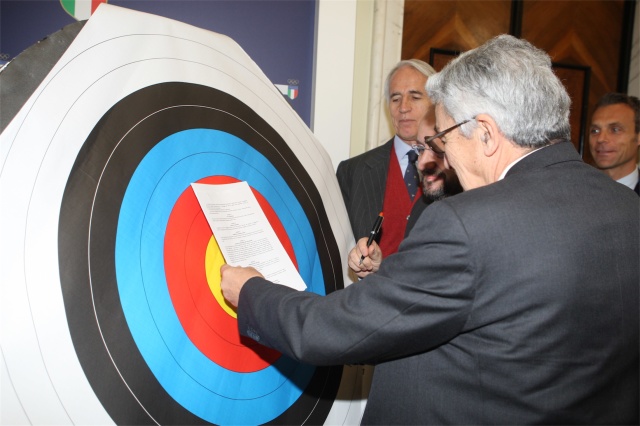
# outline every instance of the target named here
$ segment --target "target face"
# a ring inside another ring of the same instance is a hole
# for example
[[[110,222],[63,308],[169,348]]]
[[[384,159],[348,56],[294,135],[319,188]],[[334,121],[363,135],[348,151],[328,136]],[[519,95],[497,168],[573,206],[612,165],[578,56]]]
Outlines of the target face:
[[[323,295],[344,287],[346,273],[341,262],[352,239],[331,163],[277,91],[229,41],[170,22],[172,36],[161,34],[151,17],[130,16],[118,8],[102,5],[77,38],[88,45],[74,43],[9,130],[2,134],[3,171],[0,177],[4,197],[15,191],[16,210],[2,215],[3,233],[12,244],[1,245],[7,279],[13,283],[12,304],[3,300],[3,317],[26,317],[22,340],[2,329],[3,360],[14,382],[13,388],[30,420],[37,422],[36,408],[50,421],[93,423],[107,419],[120,424],[297,424],[344,423],[355,407],[334,403],[337,395],[358,398],[351,390],[358,378],[345,367],[319,368],[299,363],[238,334],[236,314],[221,296],[219,268],[225,262],[190,186],[194,182],[215,184],[246,181],[309,290]],[[114,20],[126,28],[129,20],[138,28],[148,19],[151,30],[96,39],[94,31],[103,23],[112,31]],[[28,397],[19,386],[34,378],[44,390],[39,396]],[[88,78],[75,73],[96,62],[100,64]],[[37,347],[34,359],[24,359],[24,352]],[[129,52],[136,51],[114,59],[113,52]],[[46,374],[33,376],[41,364]],[[19,369],[26,362],[33,372]],[[71,80],[75,89],[67,93]]]

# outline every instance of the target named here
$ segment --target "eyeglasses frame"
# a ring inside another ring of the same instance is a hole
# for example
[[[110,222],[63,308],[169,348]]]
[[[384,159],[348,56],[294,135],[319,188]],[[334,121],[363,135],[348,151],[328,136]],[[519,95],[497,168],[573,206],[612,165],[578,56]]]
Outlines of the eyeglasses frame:
[[[416,154],[417,154],[419,158],[421,154],[426,150],[430,150],[439,158],[444,158],[444,152],[442,153],[441,154],[435,151],[429,146],[427,146],[419,144],[413,144],[415,145],[411,145],[411,147]]]
[[[434,140],[440,138],[442,141],[443,145],[445,145],[446,141],[442,139],[443,136],[457,128],[467,123],[472,120],[467,119],[448,128],[443,130],[432,136],[425,137],[425,143],[436,155],[440,156],[444,156],[445,151],[441,149],[435,144]]]

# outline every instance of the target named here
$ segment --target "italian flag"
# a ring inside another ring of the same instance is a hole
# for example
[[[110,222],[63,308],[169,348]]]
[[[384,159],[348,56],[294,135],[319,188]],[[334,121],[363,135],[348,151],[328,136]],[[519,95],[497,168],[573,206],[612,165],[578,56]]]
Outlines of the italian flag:
[[[78,21],[89,19],[91,15],[96,9],[100,3],[106,3],[108,0],[60,0],[62,5],[63,9]]]

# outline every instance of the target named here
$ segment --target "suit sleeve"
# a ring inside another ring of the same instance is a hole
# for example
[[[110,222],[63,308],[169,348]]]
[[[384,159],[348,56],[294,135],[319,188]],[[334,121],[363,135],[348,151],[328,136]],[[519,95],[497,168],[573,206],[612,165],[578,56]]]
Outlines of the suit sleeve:
[[[403,242],[399,252],[384,260],[379,271],[359,282],[325,296],[296,291],[258,278],[250,279],[241,290],[238,312],[238,322],[240,333],[277,350],[301,362],[317,365],[333,365],[355,363],[376,363],[429,350],[451,339],[463,329],[470,312],[474,296],[474,265],[466,232],[454,212],[443,202],[429,206],[429,214],[422,215],[410,237]]]

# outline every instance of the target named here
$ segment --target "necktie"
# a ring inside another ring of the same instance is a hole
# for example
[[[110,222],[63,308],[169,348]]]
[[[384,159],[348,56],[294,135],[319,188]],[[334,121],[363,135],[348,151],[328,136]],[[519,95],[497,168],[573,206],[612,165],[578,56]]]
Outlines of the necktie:
[[[407,154],[409,160],[408,165],[405,172],[404,179],[408,192],[412,200],[416,193],[419,185],[419,181],[417,169],[415,163],[417,159],[417,154],[413,150],[409,150]]]

